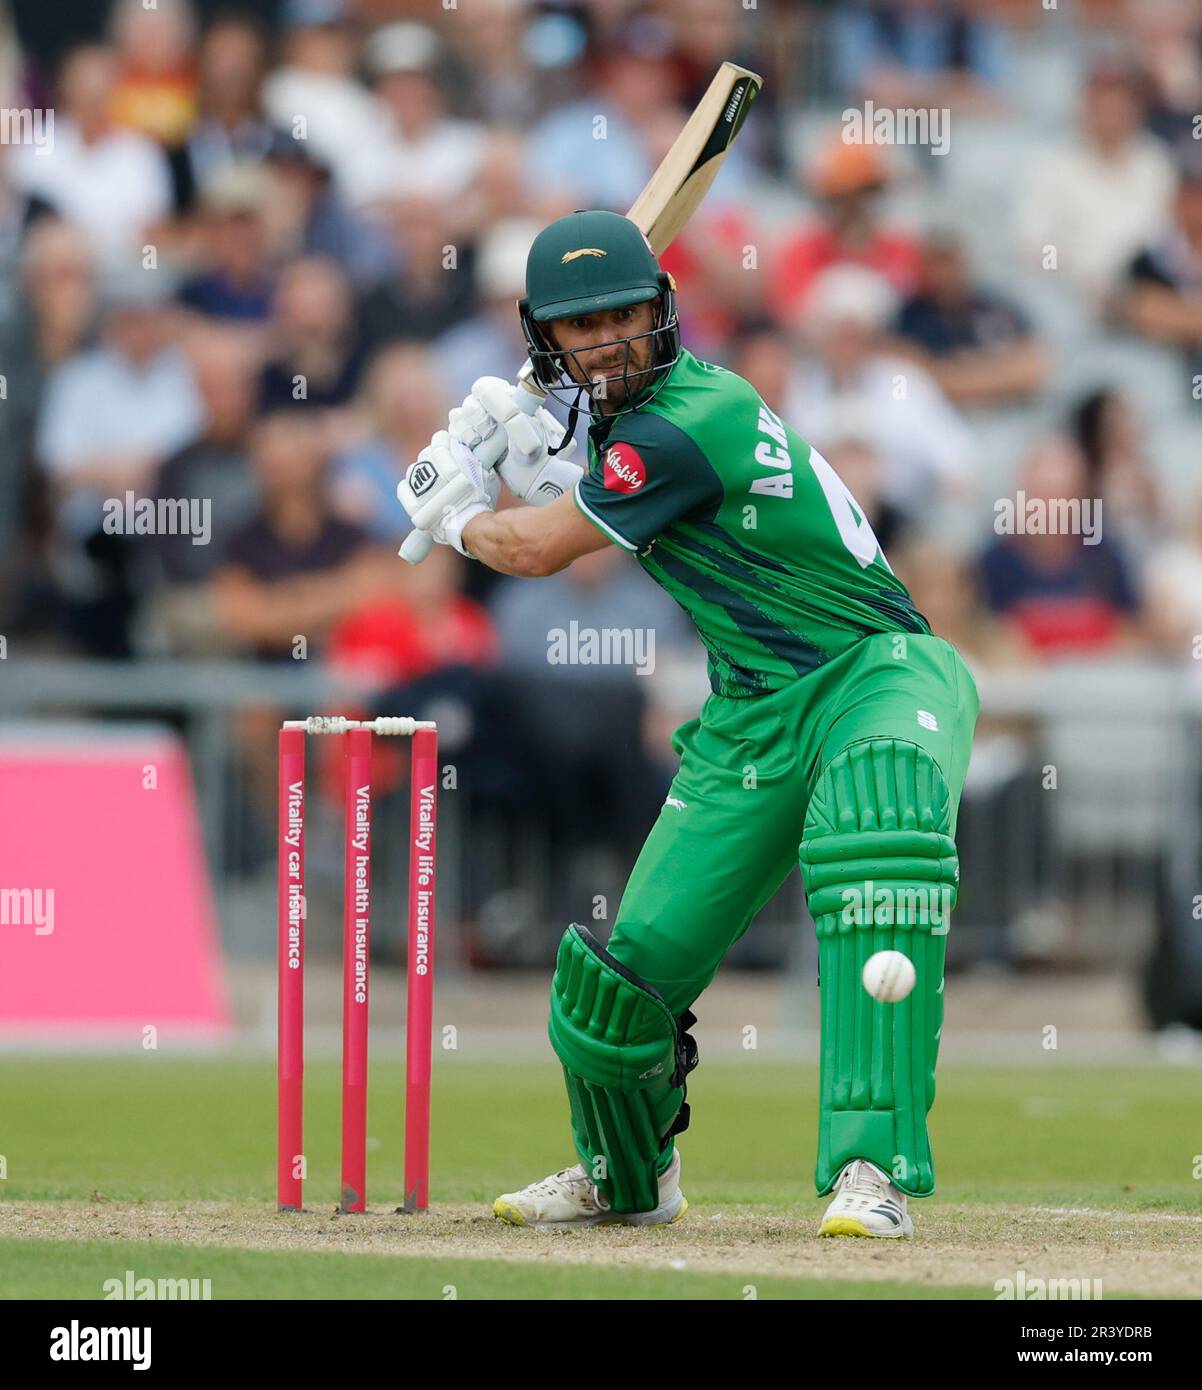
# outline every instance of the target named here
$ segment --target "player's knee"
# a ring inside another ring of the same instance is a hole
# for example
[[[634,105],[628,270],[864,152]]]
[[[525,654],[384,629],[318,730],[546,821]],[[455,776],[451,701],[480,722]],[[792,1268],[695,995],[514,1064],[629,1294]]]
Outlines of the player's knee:
[[[700,959],[696,935],[677,919],[664,922],[620,916],[606,945],[610,955],[629,971],[659,993],[676,1016],[688,1009],[708,984],[715,968],[708,959]]]
[[[958,885],[958,861],[952,833],[953,807],[951,793],[937,763],[924,748],[902,739],[883,738],[861,741],[843,750],[824,768],[809,804],[799,854],[810,910],[820,934],[862,926],[912,928],[945,931]]]

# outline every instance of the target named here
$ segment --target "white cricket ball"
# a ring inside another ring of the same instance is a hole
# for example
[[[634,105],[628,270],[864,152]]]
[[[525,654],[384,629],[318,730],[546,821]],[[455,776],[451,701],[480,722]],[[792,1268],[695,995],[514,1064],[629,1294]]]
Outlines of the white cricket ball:
[[[896,1003],[908,996],[916,983],[915,968],[910,958],[902,952],[893,950],[875,952],[865,963],[862,972],[862,982],[869,995],[882,1002]]]

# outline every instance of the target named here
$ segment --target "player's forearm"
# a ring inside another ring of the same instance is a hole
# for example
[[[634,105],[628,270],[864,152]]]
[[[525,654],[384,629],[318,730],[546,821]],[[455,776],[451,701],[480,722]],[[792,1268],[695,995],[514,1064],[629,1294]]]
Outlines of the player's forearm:
[[[547,515],[543,509],[527,506],[517,506],[498,512],[483,512],[468,522],[463,532],[464,543],[473,556],[500,573],[520,577],[540,577],[554,572],[563,566],[550,564],[547,551],[548,530]]]

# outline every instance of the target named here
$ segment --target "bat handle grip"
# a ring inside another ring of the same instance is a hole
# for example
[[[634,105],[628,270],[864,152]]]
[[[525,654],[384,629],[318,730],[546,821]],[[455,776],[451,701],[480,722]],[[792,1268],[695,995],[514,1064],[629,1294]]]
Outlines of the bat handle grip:
[[[515,403],[525,415],[534,416],[546,400],[546,393],[535,380],[533,365],[528,359],[517,376],[518,389],[514,396]]]
[[[398,553],[404,559],[411,565],[416,565],[423,561],[433,548],[434,541],[427,531],[413,530],[405,539]]]

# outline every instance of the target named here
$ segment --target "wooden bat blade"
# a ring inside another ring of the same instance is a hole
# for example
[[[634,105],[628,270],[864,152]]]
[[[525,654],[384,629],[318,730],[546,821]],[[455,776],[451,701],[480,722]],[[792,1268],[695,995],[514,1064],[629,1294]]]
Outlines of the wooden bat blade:
[[[685,225],[711,185],[763,82],[759,75],[729,62],[723,63],[683,129],[627,215],[644,232],[657,256],[663,252]]]

